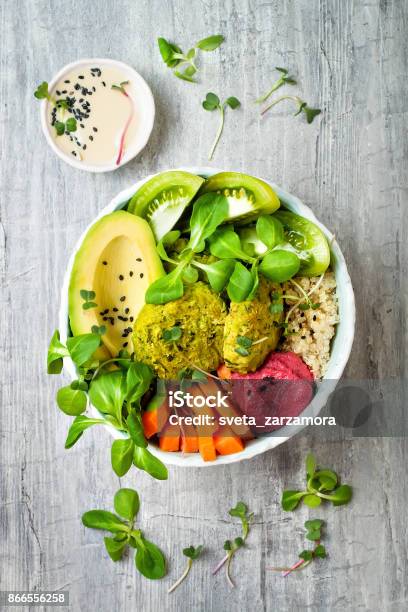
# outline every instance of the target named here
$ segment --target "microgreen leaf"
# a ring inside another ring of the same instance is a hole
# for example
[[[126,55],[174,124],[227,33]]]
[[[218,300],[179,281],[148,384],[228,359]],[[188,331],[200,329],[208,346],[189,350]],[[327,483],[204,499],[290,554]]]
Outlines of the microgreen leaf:
[[[163,341],[166,343],[170,343],[175,342],[181,338],[183,332],[180,326],[174,326],[171,328],[163,330],[162,337]]]
[[[87,417],[83,415],[78,415],[74,420],[68,432],[65,444],[65,448],[68,449],[72,447],[78,440],[82,435],[85,430],[94,425],[99,424],[107,424],[103,419],[96,419]]]
[[[253,278],[250,271],[240,262],[236,262],[234,270],[230,278],[227,288],[227,292],[229,297],[232,302],[241,302],[247,299],[253,286]]]
[[[53,335],[50,342],[47,355],[47,374],[58,374],[62,371],[63,365],[63,357],[69,356],[69,352],[65,345],[61,343],[60,338],[60,334],[58,330],[56,330]]]
[[[235,259],[225,259],[223,260],[217,261],[211,264],[203,264],[200,262],[192,261],[192,264],[205,271],[209,283],[211,287],[215,292],[220,293],[225,287],[235,267]]]
[[[48,89],[48,83],[44,81],[39,85],[34,93],[34,96],[38,99],[50,99],[50,95]]]
[[[111,559],[115,562],[121,560],[125,549],[126,549],[127,541],[118,541],[114,538],[109,537],[105,537],[104,540],[105,547]]]
[[[183,556],[184,555],[190,559],[195,560],[199,558],[203,551],[204,547],[203,545],[200,545],[195,548],[195,547],[191,545],[187,548],[184,548],[182,552],[183,552]]]
[[[281,87],[285,84],[296,84],[296,80],[292,77],[288,75],[288,70],[284,68],[280,67],[275,67],[276,70],[282,74],[273,84],[269,90],[255,101],[257,103],[261,103],[268,99],[272,93]]]
[[[82,515],[82,522],[86,527],[109,531],[113,533],[124,532],[128,531],[126,524],[113,513],[103,510],[90,510]]]
[[[239,100],[235,97],[231,96],[233,97],[228,97],[225,102],[231,109],[235,109],[239,107],[241,104]]]
[[[141,574],[150,579],[161,579],[166,573],[166,565],[164,555],[156,545],[148,541],[142,535],[136,540],[138,545],[135,559],[135,563],[137,568]]]
[[[325,547],[323,545],[319,544],[314,550],[313,552],[315,557],[322,558],[326,558],[327,555]]]
[[[75,132],[77,129],[77,122],[75,118],[71,117],[66,121],[65,126],[67,132]]]
[[[87,404],[87,398],[86,393],[82,390],[73,390],[70,386],[66,386],[59,389],[56,396],[57,404],[61,411],[70,416],[76,416],[82,414],[86,410]]]
[[[133,521],[139,511],[140,505],[140,501],[138,493],[134,490],[129,488],[120,488],[116,493],[114,497],[114,507],[117,514],[125,519],[129,521]]]
[[[146,448],[139,447],[135,447],[134,451],[133,462],[136,467],[145,471],[150,474],[154,478],[160,480],[167,480],[168,476],[168,472],[166,466]]]
[[[253,342],[251,339],[245,336],[238,335],[237,338],[237,344],[245,348],[249,348],[252,346]]]
[[[230,571],[231,561],[235,553],[244,545],[249,533],[250,524],[254,514],[248,512],[248,508],[244,502],[239,501],[234,508],[229,509],[229,515],[240,519],[242,524],[242,536],[236,537],[232,543],[229,539],[225,541],[223,547],[227,554],[218,564],[213,571],[213,575],[219,571],[223,565],[226,565],[226,577],[230,586],[234,586],[230,576]]]
[[[134,444],[131,438],[125,439],[117,439],[112,443],[111,452],[111,461],[112,467],[116,475],[120,477],[124,476],[129,470],[132,465],[134,449]]]
[[[303,501],[308,507],[313,508],[320,506],[321,502],[321,498],[316,496],[317,495],[309,494],[311,495],[306,495],[303,497]]]
[[[224,41],[224,36],[220,35],[213,35],[199,41],[196,45],[197,48],[204,51],[212,51],[218,48]]]
[[[212,146],[209,153],[208,159],[212,160],[215,150],[219,141],[221,137],[224,125],[224,121],[225,111],[226,105],[232,109],[237,109],[240,105],[240,101],[235,97],[228,97],[221,105],[219,97],[215,94],[210,92],[208,92],[205,99],[202,103],[203,108],[208,111],[213,111],[217,109],[220,114],[220,120],[218,129]]]
[[[283,492],[281,503],[282,507],[285,511],[291,511],[295,509],[298,505],[301,500],[307,493],[307,492],[292,490],[288,490]]]
[[[313,558],[313,552],[309,550],[304,550],[300,553],[299,554],[299,558],[303,559],[305,561],[311,561]]]
[[[60,136],[64,134],[65,132],[65,123],[60,121],[55,121],[54,126],[55,129],[58,136]]]

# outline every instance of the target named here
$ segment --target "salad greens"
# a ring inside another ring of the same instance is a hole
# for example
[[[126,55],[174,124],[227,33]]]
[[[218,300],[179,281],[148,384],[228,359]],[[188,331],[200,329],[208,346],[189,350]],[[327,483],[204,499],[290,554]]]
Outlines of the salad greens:
[[[190,571],[194,561],[198,559],[201,555],[204,548],[202,544],[196,547],[191,545],[187,548],[183,549],[183,555],[187,557],[188,560],[187,565],[183,573],[177,581],[169,588],[168,593],[172,593],[185,579],[188,575]]]
[[[331,501],[334,506],[344,505],[350,502],[352,495],[352,489],[348,484],[340,485],[338,476],[334,471],[326,469],[320,470],[318,469],[315,458],[312,454],[308,454],[306,458],[306,472],[307,482],[305,490],[284,490],[281,501],[282,507],[285,511],[291,511],[295,509],[302,500],[306,505],[312,508],[320,506],[323,500]]]
[[[240,537],[236,537],[233,541],[229,540],[226,540],[223,547],[226,552],[225,557],[217,564],[212,573],[214,576],[225,564],[226,568],[226,577],[228,582],[231,587],[235,586],[231,578],[230,571],[231,562],[233,557],[238,550],[244,546],[250,530],[250,525],[253,519],[254,513],[248,513],[248,508],[244,502],[241,501],[236,504],[237,505],[229,510],[229,515],[240,519],[242,527],[242,534]]]
[[[91,510],[82,514],[82,523],[87,527],[111,532],[113,537],[104,537],[105,547],[111,559],[115,562],[121,560],[125,550],[128,546],[136,549],[135,564],[139,572],[148,579],[161,579],[166,573],[166,562],[163,554],[157,546],[145,538],[141,530],[135,528],[134,523],[140,507],[140,501],[137,491],[129,488],[122,488],[117,491],[114,497],[114,507],[116,514],[103,510]]]
[[[67,120],[63,121],[65,111],[68,111],[71,103],[69,97],[57,99],[50,94],[48,87],[48,83],[44,81],[39,85],[33,95],[39,100],[46,99],[53,105],[53,109],[55,109],[55,116],[58,112],[58,117],[53,124],[54,127],[58,136],[64,135],[64,133],[68,134],[77,130],[77,120],[73,117],[69,117]]]
[[[223,131],[225,117],[225,110],[227,106],[234,110],[241,105],[240,101],[235,97],[228,97],[225,101],[221,103],[219,98],[215,93],[210,92],[206,94],[206,99],[202,103],[203,108],[208,111],[218,110],[220,115],[220,123],[212,146],[208,156],[210,162],[213,158],[214,153]]]
[[[310,520],[307,520],[304,525],[307,532],[305,537],[310,541],[315,542],[315,547],[311,550],[303,550],[298,554],[300,560],[290,567],[268,568],[274,571],[279,571],[283,572],[283,576],[285,577],[291,573],[291,572],[301,570],[305,568],[314,560],[318,558],[326,558],[327,554],[324,546],[320,542],[322,538],[322,534],[321,532],[324,522],[319,519],[314,519]]]
[[[191,271],[195,268],[204,272],[212,289],[218,293],[225,289],[232,302],[239,302],[253,298],[259,283],[258,273],[275,282],[282,282],[288,280],[297,273],[300,267],[300,258],[292,251],[286,250],[283,226],[278,219],[265,215],[259,216],[255,228],[258,241],[265,247],[258,256],[250,256],[242,246],[241,238],[232,225],[222,226],[229,218],[229,208],[227,197],[221,193],[210,192],[202,195],[194,203],[189,225],[190,238],[181,252],[170,257],[165,249],[176,242],[180,235],[178,231],[168,232],[157,245],[157,251],[162,260],[175,266],[168,274],[158,279],[148,287],[145,298],[148,304],[164,304],[183,296],[186,283],[195,282],[198,276],[192,276]],[[209,263],[204,263],[195,257],[206,248],[206,241],[211,255],[219,260]]]
[[[69,449],[75,444],[86,430],[95,425],[110,423],[122,437],[113,441],[111,449],[111,461],[114,472],[119,476],[125,475],[132,465],[148,473],[154,478],[161,480],[167,479],[168,474],[166,466],[148,450],[141,420],[141,399],[148,390],[154,378],[153,373],[147,365],[135,361],[127,355],[100,362],[94,358],[94,354],[102,343],[99,329],[95,332],[68,338],[65,345],[61,342],[59,332],[54,332],[48,351],[47,368],[49,374],[59,374],[62,370],[64,357],[70,357],[77,368],[78,378],[69,385],[57,390],[57,404],[64,413],[75,417],[68,432],[65,448]],[[88,399],[97,408],[103,418],[90,418],[84,414],[88,406]],[[114,364],[117,369],[108,372],[105,367]]]
[[[179,46],[169,41],[162,37],[158,38],[159,51],[164,62],[168,67],[172,69],[174,75],[180,79],[193,83],[197,83],[194,77],[199,70],[195,62],[198,51],[211,52],[218,48],[224,41],[224,37],[218,34],[210,36],[199,41],[185,54]]]

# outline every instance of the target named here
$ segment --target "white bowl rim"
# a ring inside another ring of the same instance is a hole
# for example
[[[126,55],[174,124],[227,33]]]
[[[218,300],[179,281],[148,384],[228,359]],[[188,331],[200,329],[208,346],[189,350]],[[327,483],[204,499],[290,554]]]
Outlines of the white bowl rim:
[[[335,237],[315,216],[311,209],[297,198],[266,179],[262,179],[273,187],[287,208],[295,207],[297,213],[313,221],[324,233],[329,241],[331,253],[335,258],[343,276],[341,296],[347,307],[347,326],[341,338],[341,356],[332,364],[332,354],[324,378],[325,384],[319,387],[312,401],[302,413],[302,416],[317,416],[326,404],[343,373],[350,355],[354,338],[355,324],[355,302],[353,288],[344,257]],[[243,451],[232,455],[220,456],[213,462],[204,462],[198,453],[186,454],[179,452],[163,452],[155,445],[149,443],[148,449],[165,464],[186,467],[211,467],[239,462],[254,457],[278,446],[303,430],[305,426],[298,427],[286,425],[270,435],[257,438],[247,443]],[[101,210],[84,231],[77,242],[68,262],[62,285],[59,315],[59,328],[62,341],[66,340],[68,332],[68,290],[72,267],[76,253],[80,247],[86,234],[95,222],[104,216],[118,209],[125,204],[140,186],[151,178],[164,171],[160,171],[138,181],[115,196],[108,205]],[[224,171],[217,168],[201,167],[183,167],[175,169],[193,173],[198,175],[207,176]],[[127,437],[109,424],[103,425],[115,439]],[[67,358],[64,367],[74,380],[76,377],[75,365]],[[90,415],[101,418],[99,411],[91,404]],[[340,326],[345,326],[340,310],[340,322],[335,332],[338,339]]]
[[[86,164],[73,158],[66,154],[57,146],[50,133],[50,126],[47,120],[47,100],[42,100],[41,107],[41,124],[42,130],[48,144],[57,156],[74,168],[94,173],[101,173],[113,171],[125,165],[141,152],[146,145],[149,139],[153,128],[155,116],[155,105],[153,95],[149,86],[143,77],[132,67],[124,62],[108,58],[84,58],[70,63],[61,68],[49,83],[48,87],[51,92],[56,84],[64,75],[77,67],[91,64],[98,65],[110,65],[122,70],[126,73],[132,76],[132,80],[143,90],[144,103],[147,110],[147,116],[143,124],[143,129],[139,137],[133,144],[129,151],[125,152],[122,161],[117,166],[115,162],[109,164],[101,165]]]

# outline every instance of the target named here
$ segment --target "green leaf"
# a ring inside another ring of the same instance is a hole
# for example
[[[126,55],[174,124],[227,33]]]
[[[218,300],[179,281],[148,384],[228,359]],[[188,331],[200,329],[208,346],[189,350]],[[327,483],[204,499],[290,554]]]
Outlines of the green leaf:
[[[314,549],[313,553],[315,557],[322,558],[326,558],[327,555],[326,550],[324,546],[320,544]]]
[[[171,43],[169,43],[166,39],[162,38],[158,38],[158,42],[159,50],[163,60],[168,67],[173,67],[182,61],[178,58],[174,58],[174,53],[181,53],[181,49],[175,45]]]
[[[139,496],[136,490],[128,488],[120,488],[116,493],[114,497],[114,507],[117,514],[122,517],[129,521],[133,521],[136,516],[139,512],[140,504]]]
[[[195,268],[191,265],[188,265],[184,268],[183,273],[183,281],[190,284],[194,284],[198,279],[199,275],[197,269]]]
[[[269,310],[271,314],[276,314],[281,313],[285,310],[284,309],[283,303],[273,303],[269,306]]]
[[[133,461],[135,466],[142,470],[146,471],[148,473],[154,478],[160,480],[167,480],[168,476],[168,471],[165,465],[146,448],[139,447],[135,447]]]
[[[253,278],[251,273],[241,262],[236,262],[234,270],[230,278],[227,288],[228,295],[232,302],[241,302],[248,298],[253,286]]]
[[[48,83],[44,81],[39,85],[34,93],[34,96],[38,99],[49,99],[50,95],[48,89]]]
[[[303,501],[308,507],[313,508],[320,506],[321,502],[321,498],[313,494],[309,494],[304,496]]]
[[[299,554],[299,558],[303,559],[305,561],[309,561],[313,559],[313,552],[308,550],[304,550]]]
[[[87,310],[92,309],[97,307],[97,303],[93,302],[84,302],[82,306],[83,310]]]
[[[284,282],[296,275],[300,267],[300,259],[296,254],[290,251],[282,249],[277,249],[267,253],[260,263],[259,270],[267,279],[279,283]]]
[[[109,537],[105,537],[104,540],[105,547],[111,559],[115,562],[119,561],[122,557],[128,541],[118,541],[113,538]]]
[[[164,235],[161,241],[165,246],[170,246],[174,244],[180,237],[182,233],[178,230],[171,230]]]
[[[284,242],[284,229],[282,223],[276,218],[272,216],[263,215],[258,218],[256,225],[256,232],[257,236],[261,242],[271,249]]]
[[[247,506],[244,502],[240,501],[239,501],[233,509],[232,507],[229,511],[229,515],[232,516],[242,518],[246,517],[248,511],[248,507]]]
[[[105,424],[105,421],[101,419],[96,419],[87,417],[83,415],[78,415],[74,420],[68,432],[65,444],[65,448],[68,449],[72,447],[78,440],[81,436],[83,432],[90,427],[97,424]]]
[[[191,545],[188,548],[184,548],[182,552],[186,557],[192,560],[195,560],[199,558],[203,551],[204,547],[203,545],[200,545],[195,548],[195,547]]]
[[[235,267],[235,259],[225,259],[211,264],[202,264],[197,262],[196,266],[205,271],[209,283],[211,287],[215,292],[220,293],[225,287]]]
[[[311,124],[316,116],[317,116],[321,113],[321,109],[313,108],[311,108],[306,105],[304,106],[303,106],[302,110],[306,116],[307,122],[309,124]]]
[[[232,109],[234,109],[238,108],[241,104],[239,100],[235,97],[232,96],[227,98],[225,103]]]
[[[120,477],[124,476],[129,470],[132,464],[133,459],[134,445],[133,440],[129,438],[125,439],[118,439],[113,442],[111,449],[111,461],[112,467],[116,475]]]
[[[90,510],[82,515],[82,521],[83,525],[89,528],[105,530],[114,533],[126,532],[128,529],[127,525],[114,514],[108,511],[102,510]]]
[[[67,339],[67,345],[71,358],[77,366],[81,366],[91,359],[92,356],[101,343],[101,339],[99,335],[90,333],[76,336]]]
[[[65,126],[67,131],[70,132],[75,132],[77,129],[77,122],[75,118],[71,117],[66,122]]]
[[[213,234],[219,225],[225,221],[228,216],[228,201],[224,195],[215,193],[205,193],[194,204],[190,221],[190,239],[187,247],[194,252],[201,252],[205,247],[205,240]]]
[[[216,49],[223,43],[225,39],[223,35],[213,35],[199,41],[196,45],[196,47],[203,51],[212,51]]]
[[[348,485],[342,485],[332,493],[329,498],[332,502],[334,506],[344,505],[350,502],[352,497],[352,488]]]
[[[304,524],[305,528],[309,531],[311,531],[320,530],[324,523],[324,521],[320,519],[310,519],[312,520],[307,520]]]
[[[251,352],[242,347],[236,347],[235,350],[236,353],[244,357],[249,355],[250,353]]]
[[[174,75],[178,78],[185,81],[192,83],[196,83],[196,82],[189,73],[189,69],[187,67],[184,72],[177,71],[174,71]],[[195,72],[196,72],[195,68],[194,71]]]
[[[137,550],[135,558],[135,563],[138,570],[142,575],[149,579],[161,579],[166,573],[166,564],[164,556],[158,547],[141,536],[137,541]]]
[[[148,288],[145,295],[145,302],[148,304],[164,304],[182,297],[184,293],[184,286],[181,277],[183,270],[184,269],[180,266],[168,274],[154,281]]]
[[[306,538],[312,541],[317,541],[321,539],[321,533],[320,528],[319,530],[311,531],[308,532],[306,536]]]
[[[214,256],[220,259],[229,259],[234,258],[241,259],[245,261],[250,261],[251,259],[243,250],[241,247],[241,242],[239,236],[235,231],[228,227],[224,227],[216,230],[209,238],[210,248],[210,253]]]
[[[65,133],[65,123],[64,123],[60,121],[55,121],[54,126],[55,129],[58,137],[62,135]]]
[[[174,326],[174,327],[164,330],[163,329],[162,338],[165,343],[170,343],[175,342],[181,338],[183,332],[180,326]]]
[[[122,409],[126,394],[126,385],[124,375],[122,371],[113,371],[111,372],[106,372],[100,375],[92,381],[89,390],[89,397],[92,404],[103,414],[109,415],[113,417],[119,426],[122,420]]]
[[[220,101],[219,97],[215,94],[211,92],[210,92],[206,94],[206,97],[205,102],[209,105],[214,109],[220,106]]]
[[[251,339],[245,336],[238,335],[237,338],[237,344],[245,348],[249,348],[252,346],[253,342]]]
[[[70,386],[66,386],[59,389],[56,396],[57,404],[61,411],[70,416],[76,416],[82,414],[86,410],[87,404],[87,398],[86,393],[82,390],[73,390]]]
[[[140,415],[138,413],[137,415],[130,413],[126,421],[127,427],[131,438],[136,446],[146,448],[148,444],[145,437]]]
[[[96,293],[92,290],[87,290],[84,289],[80,290],[80,297],[85,301],[91,301],[95,299],[96,295]]]
[[[154,375],[150,367],[145,364],[138,362],[133,362],[127,370],[126,379],[126,396],[125,398],[128,403],[134,403],[139,404],[139,401],[149,389],[154,377]]]
[[[286,511],[291,511],[295,509],[298,505],[300,500],[308,493],[304,491],[290,490],[285,490],[282,495],[281,502],[282,508]]]
[[[63,365],[63,357],[69,356],[69,352],[65,345],[60,342],[60,334],[57,329],[52,336],[48,350],[47,357],[47,374],[58,374],[62,371]]]
[[[313,454],[309,453],[306,457],[306,474],[308,479],[312,478],[316,470],[317,466],[316,460]]]

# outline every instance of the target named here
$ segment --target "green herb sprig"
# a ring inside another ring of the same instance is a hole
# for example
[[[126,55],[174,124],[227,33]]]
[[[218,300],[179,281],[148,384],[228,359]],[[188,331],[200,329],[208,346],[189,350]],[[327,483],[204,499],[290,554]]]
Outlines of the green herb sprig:
[[[162,578],[166,573],[166,562],[163,554],[157,546],[145,538],[141,530],[134,527],[134,523],[140,507],[140,501],[137,491],[127,488],[122,488],[117,491],[114,497],[114,507],[116,514],[103,510],[90,510],[82,515],[82,523],[87,527],[111,532],[113,537],[104,537],[105,547],[111,559],[116,562],[121,559],[127,546],[136,549],[135,560],[136,567],[143,576],[152,580]]]
[[[313,519],[305,522],[304,526],[307,532],[305,537],[309,540],[315,542],[315,547],[311,550],[302,550],[299,554],[299,561],[290,567],[267,568],[273,571],[278,571],[283,572],[283,577],[285,577],[294,571],[304,570],[311,562],[319,558],[326,558],[327,554],[324,546],[320,542],[322,538],[322,529],[324,522],[319,519]]]
[[[262,110],[261,115],[265,115],[269,110],[278,104],[285,100],[289,100],[294,102],[297,106],[297,110],[294,114],[294,116],[300,115],[302,113],[305,115],[307,123],[311,124],[315,118],[317,116],[321,113],[321,109],[309,107],[307,103],[298,96],[284,95],[271,102],[267,107]]]
[[[206,99],[201,103],[204,109],[211,112],[215,110],[219,110],[220,117],[219,126],[212,146],[209,153],[208,158],[211,162],[213,158],[214,153],[223,131],[225,119],[225,110],[227,106],[233,110],[237,108],[241,105],[240,101],[235,97],[231,96],[221,103],[219,97],[215,94],[211,92],[206,94]]]
[[[46,99],[53,105],[56,110],[60,112],[59,119],[54,122],[54,127],[58,136],[60,136],[66,133],[68,134],[77,130],[77,121],[73,116],[64,121],[62,120],[64,111],[68,110],[69,108],[68,98],[55,99],[49,92],[48,83],[44,81],[39,85],[33,95],[39,100]]]
[[[233,541],[229,540],[225,540],[223,548],[227,552],[225,556],[217,565],[212,572],[214,576],[225,564],[226,568],[226,577],[227,581],[232,588],[235,586],[231,578],[230,571],[231,562],[233,557],[238,550],[244,546],[250,530],[250,525],[252,521],[254,513],[248,513],[248,508],[244,502],[240,501],[235,507],[229,510],[229,515],[240,519],[242,526],[242,536],[235,538]]]
[[[96,359],[94,353],[101,344],[101,335],[106,331],[103,327],[93,326],[92,333],[68,338],[65,344],[61,342],[58,330],[54,332],[48,351],[47,362],[47,370],[49,374],[58,374],[62,371],[64,358],[70,357],[77,368],[78,379],[57,391],[57,405],[65,414],[76,417],[69,428],[64,448],[72,448],[87,429],[95,425],[108,423],[122,433],[122,437],[113,441],[111,449],[111,461],[114,472],[119,476],[125,475],[132,465],[148,473],[155,479],[164,480],[168,478],[168,471],[164,464],[149,451],[141,420],[141,399],[148,390],[154,377],[152,371],[147,365],[135,361],[128,355],[124,353],[117,357],[102,362]],[[90,418],[84,414],[90,401],[104,418]],[[113,364],[119,369],[112,371],[106,371],[106,366]]]
[[[80,296],[82,299],[84,303],[82,305],[83,310],[85,310],[92,309],[97,307],[97,303],[93,301],[96,297],[95,291],[82,289],[80,291]]]
[[[334,506],[344,505],[350,502],[352,495],[352,488],[346,484],[340,485],[338,476],[334,471],[326,469],[321,470],[317,469],[316,461],[313,455],[309,454],[306,459],[306,470],[307,482],[305,490],[285,490],[282,495],[281,503],[282,507],[285,511],[291,511],[295,509],[302,500],[308,507],[314,508],[320,506],[323,500],[331,501]]]
[[[180,577],[168,590],[168,594],[172,593],[186,578],[190,571],[194,561],[198,559],[201,555],[204,549],[203,545],[198,545],[200,546],[195,547],[191,545],[187,548],[183,549],[183,555],[188,558],[187,565],[183,573]]]
[[[264,94],[255,100],[256,103],[262,103],[268,99],[272,93],[281,87],[286,84],[297,84],[297,81],[293,77],[289,76],[288,70],[284,68],[280,67],[275,67],[275,70],[280,71],[281,75],[272,85],[270,89]]]
[[[218,48],[224,41],[223,35],[214,35],[203,39],[196,43],[187,53],[183,53],[180,47],[162,37],[158,38],[158,44],[160,53],[165,64],[172,69],[174,75],[178,78],[191,83],[197,83],[194,77],[199,70],[195,62],[198,51],[211,52]]]

